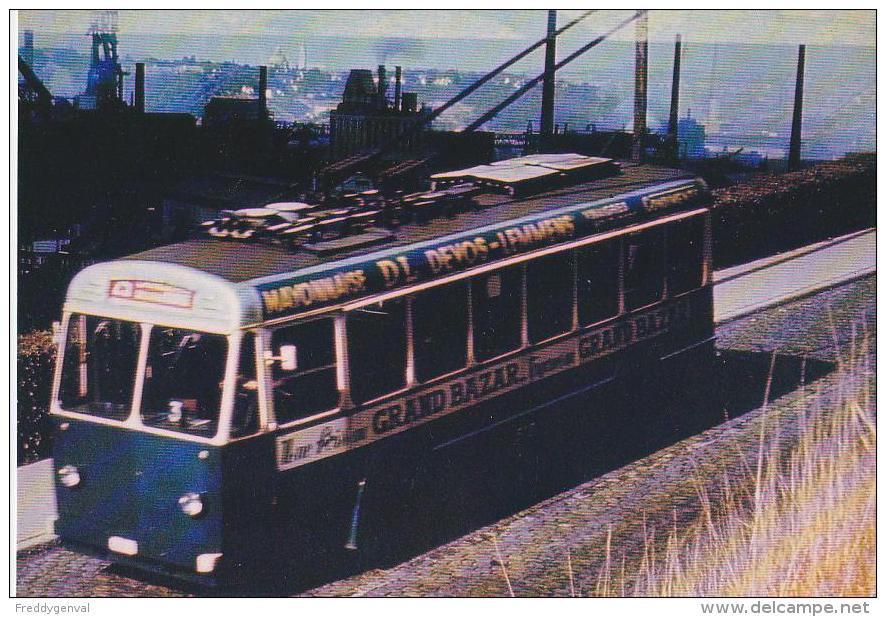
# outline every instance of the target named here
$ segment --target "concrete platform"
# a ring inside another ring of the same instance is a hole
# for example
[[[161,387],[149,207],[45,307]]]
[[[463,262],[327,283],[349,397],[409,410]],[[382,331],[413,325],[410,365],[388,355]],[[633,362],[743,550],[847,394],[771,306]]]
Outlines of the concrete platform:
[[[53,524],[57,516],[57,509],[53,478],[53,463],[52,458],[17,468],[17,487],[16,514],[17,528],[16,541],[18,551],[50,540],[54,538]]]
[[[721,324],[761,309],[783,303],[835,285],[876,272],[876,230],[865,230],[837,238],[716,272],[714,298],[716,323]]]

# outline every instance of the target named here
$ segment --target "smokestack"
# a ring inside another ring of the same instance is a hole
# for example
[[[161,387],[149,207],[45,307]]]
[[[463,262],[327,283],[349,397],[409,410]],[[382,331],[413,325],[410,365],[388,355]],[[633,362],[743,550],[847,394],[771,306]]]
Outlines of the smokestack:
[[[145,113],[145,63],[136,63],[135,68],[134,99],[134,104],[135,110],[139,113]]]
[[[795,93],[792,126],[789,149],[788,170],[795,170],[800,167],[801,159],[801,140],[803,91],[804,87],[805,52],[806,46],[803,44],[799,45],[797,69]]]
[[[418,107],[417,98],[417,93],[412,92],[402,93],[402,111],[412,113],[416,112]]]
[[[22,57],[28,65],[33,67],[34,51],[34,34],[32,30],[25,30],[23,33],[23,46]]]
[[[384,101],[386,97],[387,87],[386,74],[386,70],[384,65],[378,65],[378,82],[377,91],[380,98]]]
[[[635,93],[632,161],[641,162],[643,158],[643,137],[646,131],[647,91],[648,56],[648,13],[644,11],[636,21],[635,66]]]
[[[556,10],[548,10],[547,35],[545,54],[545,68],[542,92],[542,101],[540,127],[540,141],[543,149],[554,130],[555,71],[554,67],[556,63],[556,36],[555,36],[557,20]]]
[[[675,145],[678,138],[678,118],[679,100],[680,78],[681,50],[681,36],[677,33],[675,41],[673,70],[671,100],[668,128],[668,134]]]
[[[263,118],[267,115],[267,66],[259,66],[259,91],[258,95],[260,113]]]
[[[402,73],[401,66],[395,66],[395,85],[394,106],[394,110],[399,111],[401,107],[401,87]]]

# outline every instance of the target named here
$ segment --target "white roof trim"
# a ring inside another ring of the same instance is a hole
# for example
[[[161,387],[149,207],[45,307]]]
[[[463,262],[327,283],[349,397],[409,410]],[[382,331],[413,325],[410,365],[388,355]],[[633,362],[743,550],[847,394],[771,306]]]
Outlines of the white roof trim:
[[[117,260],[87,267],[75,276],[68,288],[64,310],[135,321],[187,328],[222,334],[230,334],[240,329],[241,325],[259,320],[261,315],[259,297],[257,291],[229,282],[222,278],[191,267],[157,261]],[[115,292],[111,293],[112,285],[120,287],[124,293]]]

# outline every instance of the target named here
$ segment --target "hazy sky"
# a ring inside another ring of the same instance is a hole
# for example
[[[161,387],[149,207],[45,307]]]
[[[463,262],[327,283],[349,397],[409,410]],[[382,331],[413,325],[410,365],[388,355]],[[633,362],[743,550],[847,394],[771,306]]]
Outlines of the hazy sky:
[[[789,128],[798,43],[808,44],[804,125],[806,148],[817,156],[835,156],[847,151],[874,149],[876,108],[875,11],[751,10],[652,10],[649,19],[650,41],[668,43],[650,50],[650,127],[665,122],[670,93],[673,36],[678,33],[684,38],[684,74],[681,95],[681,115],[691,112],[712,131],[731,125],[783,140]],[[371,68],[380,63],[403,65],[406,72],[431,68],[485,72],[545,35],[545,10],[419,10],[189,11],[121,10],[118,17],[123,64],[153,57],[170,60],[195,55],[198,59],[256,64],[268,63],[278,50],[297,63],[307,58],[309,66],[341,71],[356,67]],[[85,36],[94,16],[92,11],[21,11],[18,29],[34,29],[36,46],[75,50],[66,65],[57,53],[41,75],[54,93],[72,97],[84,89],[89,44]],[[631,120],[633,53],[630,45],[603,45],[562,70],[562,79],[591,83],[614,102],[602,126],[620,126]],[[632,10],[601,10],[562,35],[557,51],[560,58],[632,15]],[[541,70],[543,54],[540,50],[512,69],[532,75]],[[482,91],[466,102],[482,110],[492,106]],[[557,21],[562,26],[582,13],[577,10],[560,10]],[[632,41],[634,28],[629,26],[611,38]],[[722,44],[741,43],[725,50]]]
[[[238,11],[203,10],[191,11],[123,10],[119,13],[120,35],[170,33],[202,35],[221,34],[259,34],[263,32],[290,33],[294,36],[360,36],[370,38],[397,36],[427,39],[440,38],[469,38],[534,40],[542,35],[545,27],[544,11],[535,10],[487,10],[465,11],[422,10]],[[680,32],[689,40],[700,42],[786,43],[833,44],[875,46],[875,11],[755,10],[707,11],[690,10],[652,10],[650,20],[650,38],[672,40],[675,33]],[[26,11],[19,13],[19,27],[37,30],[43,45],[50,45],[67,39],[73,34],[86,32],[92,19],[92,11]],[[576,27],[573,36],[586,38],[627,15],[628,11],[603,11]],[[579,14],[578,10],[563,10],[558,13],[561,24]],[[633,33],[627,29],[620,37],[629,37]]]

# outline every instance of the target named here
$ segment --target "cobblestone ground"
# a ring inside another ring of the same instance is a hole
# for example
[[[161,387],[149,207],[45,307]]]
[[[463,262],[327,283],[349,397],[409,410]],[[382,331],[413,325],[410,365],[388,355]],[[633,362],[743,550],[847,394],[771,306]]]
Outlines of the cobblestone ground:
[[[115,572],[108,562],[70,551],[54,542],[19,552],[17,558],[17,595],[21,597],[181,597],[189,594],[158,584],[153,584]]]
[[[309,590],[303,595],[320,596],[507,596],[563,596],[592,594],[604,564],[608,540],[613,562],[631,567],[645,544],[644,535],[686,524],[699,514],[697,492],[700,482],[715,492],[717,479],[741,469],[744,462],[755,450],[763,414],[759,409],[723,423],[389,569],[375,569]],[[853,341],[868,337],[869,380],[874,379],[876,277],[870,277],[718,327],[719,348],[803,356],[830,361],[847,356]],[[108,567],[107,562],[74,553],[51,543],[17,554],[17,593],[21,596],[181,596],[187,592],[131,578]],[[781,443],[789,445],[805,404],[804,393],[796,390],[771,403],[766,413],[766,422],[778,422]],[[809,387],[826,404],[842,386],[836,371]]]

